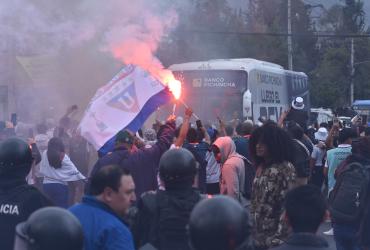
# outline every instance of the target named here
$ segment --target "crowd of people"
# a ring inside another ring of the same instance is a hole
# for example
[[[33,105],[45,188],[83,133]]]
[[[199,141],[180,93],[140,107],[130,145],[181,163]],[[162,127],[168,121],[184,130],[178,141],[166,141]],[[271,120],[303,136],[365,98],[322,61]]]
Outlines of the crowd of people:
[[[0,235],[1,249],[77,249],[117,249],[206,250],[329,249],[329,243],[317,232],[322,222],[331,221],[332,229],[325,233],[334,237],[337,249],[342,250],[368,249],[370,245],[370,139],[367,128],[363,127],[354,118],[352,126],[345,126],[336,120],[330,123],[308,126],[302,98],[295,98],[290,110],[283,113],[277,122],[262,118],[257,125],[252,120],[225,122],[220,119],[216,126],[198,122],[191,124],[192,110],[187,108],[182,118],[170,115],[164,123],[156,122],[152,128],[142,129],[135,134],[130,131],[122,130],[98,152],[94,151],[85,139],[79,134],[71,115],[78,107],[72,106],[54,127],[45,123],[37,125],[35,129],[36,135],[31,137],[30,128],[25,134],[17,125],[6,122],[0,123]]]

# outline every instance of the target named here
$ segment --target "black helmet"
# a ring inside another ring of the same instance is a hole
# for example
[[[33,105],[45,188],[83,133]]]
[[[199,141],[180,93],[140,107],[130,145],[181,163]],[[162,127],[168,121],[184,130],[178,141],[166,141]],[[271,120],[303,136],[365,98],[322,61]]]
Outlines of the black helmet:
[[[55,207],[46,207],[38,210],[31,214],[27,221],[21,223],[16,226],[16,236],[14,249],[19,250],[47,250],[51,249],[56,250],[83,250],[83,243],[84,239],[81,224],[75,216],[67,210]]]
[[[203,200],[196,205],[191,214],[189,222],[189,228],[190,244],[194,250],[209,250],[207,249],[220,250],[249,249],[249,228],[248,215],[244,208],[234,199],[226,196],[215,196],[214,198]]]
[[[22,176],[18,176],[23,178],[29,173],[31,166],[33,162],[32,152],[30,146],[23,140],[19,138],[14,137],[5,140],[0,143],[0,176],[9,173],[22,172]]]
[[[187,187],[192,185],[195,176],[197,171],[197,164],[195,159],[191,152],[186,149],[182,148],[176,149],[171,149],[164,153],[161,158],[159,164],[159,174],[162,181],[164,182],[166,189],[174,187]]]

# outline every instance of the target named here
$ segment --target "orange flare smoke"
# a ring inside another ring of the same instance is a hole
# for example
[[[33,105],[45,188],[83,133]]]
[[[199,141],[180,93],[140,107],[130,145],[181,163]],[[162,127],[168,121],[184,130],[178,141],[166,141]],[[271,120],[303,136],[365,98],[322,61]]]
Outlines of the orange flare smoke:
[[[167,74],[164,80],[164,82],[168,87],[170,91],[171,91],[174,96],[175,99],[177,100],[181,97],[182,85],[180,81],[174,78],[175,77],[171,74]]]
[[[168,84],[170,90],[173,94],[176,100],[178,100],[181,96],[181,82],[175,79],[171,81]]]

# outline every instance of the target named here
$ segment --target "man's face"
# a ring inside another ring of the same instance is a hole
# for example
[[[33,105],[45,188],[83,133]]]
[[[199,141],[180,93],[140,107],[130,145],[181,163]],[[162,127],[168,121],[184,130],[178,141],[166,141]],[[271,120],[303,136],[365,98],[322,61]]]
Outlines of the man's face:
[[[118,215],[123,216],[127,214],[130,207],[136,199],[135,190],[135,185],[133,179],[131,175],[124,175],[121,177],[120,186],[117,192],[113,191],[110,196],[110,200],[109,205]]]

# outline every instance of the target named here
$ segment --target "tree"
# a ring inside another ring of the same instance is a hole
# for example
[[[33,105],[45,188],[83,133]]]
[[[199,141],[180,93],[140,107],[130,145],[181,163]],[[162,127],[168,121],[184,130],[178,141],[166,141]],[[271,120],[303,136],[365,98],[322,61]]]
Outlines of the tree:
[[[317,64],[316,69],[311,72],[311,95],[313,106],[336,107],[341,107],[349,104],[349,98],[351,77],[350,60],[351,52],[350,43],[350,39],[341,38],[331,39],[321,39],[321,57]],[[321,20],[321,24],[326,30],[334,32],[336,34],[358,34],[364,33],[364,19],[363,2],[358,0],[346,0],[344,5],[335,5],[329,9]],[[367,90],[370,86],[369,75],[367,71],[370,65],[361,65],[356,66],[357,70],[355,76],[355,98],[370,97]],[[370,60],[370,48],[369,39],[355,39],[355,61]]]
[[[318,64],[316,69],[310,74],[311,86],[311,93],[310,93],[312,105],[319,107],[329,107],[331,108],[343,106],[346,102],[346,93],[348,93],[348,87],[347,89],[349,72],[348,61],[349,57],[347,49],[342,46],[337,47],[333,47],[327,50],[322,59]]]
[[[293,36],[293,56],[294,70],[308,72],[314,69],[317,56],[316,44],[317,40],[315,37],[308,37],[315,31],[313,23],[310,17],[312,9],[301,0],[292,1],[292,11],[293,15],[292,22],[292,33],[306,34],[307,36],[303,37],[299,36]],[[250,6],[248,14],[248,25],[249,31],[254,32],[283,33],[287,33],[287,0],[274,1],[264,0],[250,0]],[[287,37],[255,37],[250,38],[251,43],[256,45],[251,53],[255,58],[269,61],[277,63],[287,68],[288,64],[287,45]]]
[[[246,36],[237,32],[280,33],[287,33],[287,0],[249,0],[249,7],[247,13],[231,9],[226,0],[189,0],[189,8],[178,9],[179,17],[179,24],[177,29],[161,44],[158,55],[165,65],[184,62],[223,58],[249,57],[276,63],[287,68],[288,61],[287,50],[287,38],[283,36]],[[328,107],[342,106],[349,103],[349,84],[351,80],[350,59],[350,39],[338,38],[318,38],[314,35],[317,23],[320,30],[336,34],[360,34],[365,33],[365,20],[362,0],[341,0],[343,4],[337,4],[326,10],[318,23],[313,20],[312,12],[314,7],[301,0],[293,0],[292,5],[293,57],[294,70],[307,73],[311,83],[311,89],[312,105]],[[355,98],[370,98],[370,63],[356,64],[355,85]],[[369,39],[359,39],[355,40],[355,62],[370,61],[370,44]],[[232,35],[224,33],[231,31],[237,33]],[[305,36],[293,36],[298,33]]]
[[[344,32],[353,33],[360,33],[364,31],[365,25],[365,13],[363,9],[364,5],[364,3],[360,0],[345,0],[345,5],[343,8],[343,26],[341,30]]]
[[[164,64],[167,65],[174,63],[222,58],[239,57],[243,50],[244,45],[239,36],[228,36],[218,32],[227,31],[245,31],[245,16],[240,10],[233,11],[226,0],[192,0],[189,8],[177,10],[179,14],[179,23],[177,29],[161,44],[158,55]]]

